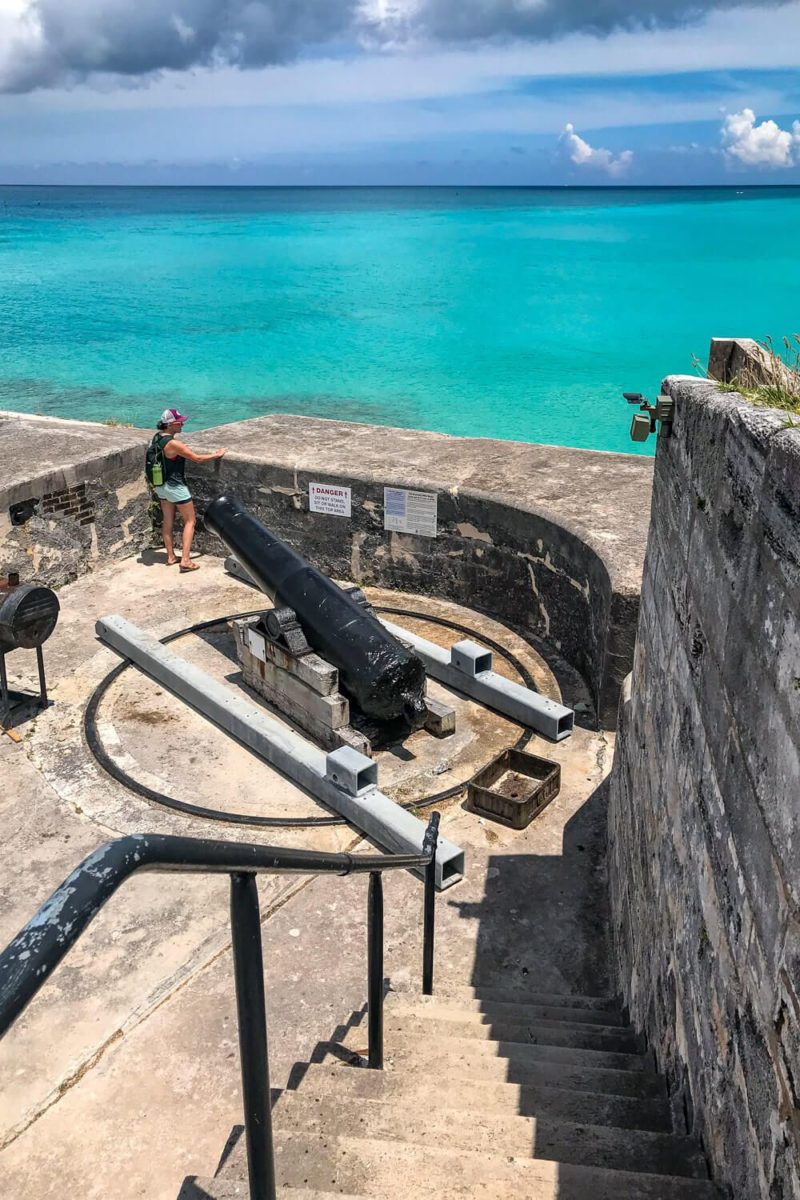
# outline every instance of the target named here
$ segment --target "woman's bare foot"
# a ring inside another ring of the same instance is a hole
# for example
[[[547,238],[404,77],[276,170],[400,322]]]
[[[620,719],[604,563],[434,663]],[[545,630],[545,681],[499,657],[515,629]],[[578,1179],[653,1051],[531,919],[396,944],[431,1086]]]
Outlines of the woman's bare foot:
[[[180,567],[180,572],[183,573],[195,571],[200,569],[199,565],[193,562],[185,563],[181,560]]]

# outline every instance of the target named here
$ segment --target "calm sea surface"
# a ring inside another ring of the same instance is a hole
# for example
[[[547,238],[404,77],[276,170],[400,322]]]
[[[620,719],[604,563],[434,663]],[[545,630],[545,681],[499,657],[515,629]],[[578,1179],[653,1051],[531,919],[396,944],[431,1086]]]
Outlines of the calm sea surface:
[[[476,435],[632,451],[622,389],[654,394],[664,373],[693,373],[692,355],[705,359],[711,335],[781,336],[800,327],[800,189],[617,190],[473,189],[152,189],[0,187],[0,407],[79,418],[114,419],[151,427],[162,407],[175,404],[192,415],[192,428],[280,411]]]

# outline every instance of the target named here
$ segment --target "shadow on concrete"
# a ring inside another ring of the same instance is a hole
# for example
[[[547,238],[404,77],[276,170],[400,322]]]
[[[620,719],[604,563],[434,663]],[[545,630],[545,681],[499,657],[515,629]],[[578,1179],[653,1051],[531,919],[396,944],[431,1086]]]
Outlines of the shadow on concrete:
[[[167,565],[167,555],[165,549],[147,548],[142,550],[136,560],[138,564],[149,567],[154,566],[163,566]]]
[[[165,547],[149,547],[142,550],[135,560],[137,564],[149,567],[167,565],[167,556]],[[176,553],[180,556],[181,525],[179,516],[176,520],[176,535],[175,539]],[[203,557],[203,552],[193,548],[190,555],[191,561]]]
[[[477,902],[459,901],[457,890],[447,904],[460,918],[476,922],[475,953],[469,983],[476,988],[496,988],[519,993],[522,1001],[528,991],[608,996],[613,988],[610,968],[609,911],[605,865],[607,830],[607,783],[603,783],[565,824],[560,855],[498,854],[488,857],[483,897]]]
[[[4,708],[0,703],[0,736],[8,736],[13,742],[19,742],[24,735],[17,732],[40,716],[46,709],[41,705],[38,695],[32,692],[17,690],[10,686],[8,696],[8,702]],[[49,700],[46,707],[51,707],[54,702]]]

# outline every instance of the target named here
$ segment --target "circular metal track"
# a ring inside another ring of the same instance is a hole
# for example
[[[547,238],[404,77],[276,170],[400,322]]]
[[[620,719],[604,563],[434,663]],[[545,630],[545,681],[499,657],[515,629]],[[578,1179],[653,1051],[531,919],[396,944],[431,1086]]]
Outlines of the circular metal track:
[[[132,663],[124,661],[108,673],[92,693],[84,717],[84,731],[87,745],[98,763],[105,772],[128,789],[150,801],[186,815],[224,823],[272,828],[300,828],[347,825],[347,821],[339,817],[268,817],[226,812],[185,802],[150,788],[136,780],[117,764],[103,745],[97,726],[97,716],[99,705],[111,686]],[[411,618],[436,624],[469,637],[475,636],[473,630],[452,620],[403,608],[374,606],[374,611],[388,615]],[[205,620],[176,631],[159,640],[166,645],[185,636],[236,620],[261,615],[264,610],[260,609]],[[527,687],[535,689],[534,679],[525,665],[510,651],[481,633],[480,640],[511,665]],[[466,783],[459,783],[432,795],[406,803],[402,807],[411,810],[426,808],[451,798],[464,789]],[[515,749],[525,748],[532,736],[532,731],[525,729],[514,744]]]

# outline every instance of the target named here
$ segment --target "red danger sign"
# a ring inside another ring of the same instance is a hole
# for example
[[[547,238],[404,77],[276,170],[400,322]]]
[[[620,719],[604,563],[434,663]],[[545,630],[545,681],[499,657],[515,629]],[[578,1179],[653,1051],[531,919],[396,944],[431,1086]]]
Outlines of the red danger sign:
[[[309,512],[346,517],[351,517],[351,488],[342,486],[317,483],[309,483]]]

